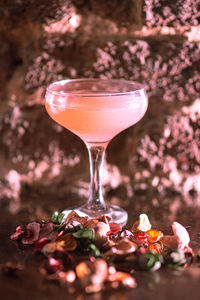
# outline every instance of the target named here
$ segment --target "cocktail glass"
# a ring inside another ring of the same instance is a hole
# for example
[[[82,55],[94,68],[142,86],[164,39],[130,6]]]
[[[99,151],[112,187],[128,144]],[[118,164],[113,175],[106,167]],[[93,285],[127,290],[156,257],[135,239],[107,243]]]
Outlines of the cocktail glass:
[[[89,152],[90,172],[91,179],[89,197],[86,204],[79,207],[70,208],[63,211],[66,218],[71,210],[75,210],[79,215],[94,218],[103,215],[110,217],[111,221],[125,225],[127,221],[128,215],[125,210],[117,206],[105,204],[102,191],[102,183],[101,183],[105,150],[110,140],[120,132],[138,122],[144,115],[147,109],[148,103],[147,95],[144,86],[138,83],[120,79],[76,79],[72,80],[63,80],[55,82],[49,85],[46,92],[45,105],[48,113],[53,120],[77,135],[83,140]]]

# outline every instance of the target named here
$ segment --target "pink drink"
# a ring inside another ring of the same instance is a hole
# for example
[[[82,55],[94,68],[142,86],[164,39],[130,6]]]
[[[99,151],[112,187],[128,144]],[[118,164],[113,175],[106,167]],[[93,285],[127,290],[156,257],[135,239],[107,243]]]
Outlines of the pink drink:
[[[48,113],[54,121],[76,134],[85,142],[89,155],[91,181],[90,186],[89,197],[86,204],[79,207],[75,207],[69,208],[63,211],[65,220],[70,211],[74,210],[81,216],[86,216],[90,218],[94,218],[104,215],[108,216],[112,222],[116,222],[125,225],[129,216],[126,211],[118,206],[112,205],[106,205],[103,197],[101,180],[103,171],[103,161],[106,147],[111,139],[120,132],[138,122],[143,116],[146,111],[148,103],[148,98],[144,86],[138,83],[120,79],[104,79],[87,78],[83,79],[63,80],[50,84],[47,89],[45,105]]]
[[[46,108],[51,118],[64,127],[76,134],[85,141],[90,142],[105,142],[110,140],[120,132],[138,122],[143,116],[147,108],[147,98],[145,97],[141,98],[136,95],[124,94],[110,97],[102,94],[97,96],[85,93],[80,96],[77,94],[72,96],[63,95],[47,95],[46,100]]]

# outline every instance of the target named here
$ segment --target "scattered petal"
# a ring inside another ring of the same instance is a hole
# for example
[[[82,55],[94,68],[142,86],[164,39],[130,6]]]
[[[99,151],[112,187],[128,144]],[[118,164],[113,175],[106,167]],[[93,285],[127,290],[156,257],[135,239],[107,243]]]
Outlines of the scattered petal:
[[[96,225],[95,229],[94,227],[95,233],[95,242],[98,244],[102,244],[106,242],[107,238],[108,230],[109,232],[110,228],[109,224],[107,224],[103,222],[99,221]]]
[[[16,229],[15,233],[10,236],[10,239],[14,240],[18,240],[24,233],[24,229],[23,231],[21,226],[17,226],[19,227],[16,227]]]
[[[158,241],[159,241],[159,240],[163,235],[163,233],[162,232],[157,230],[151,230],[153,229],[149,230],[146,232],[149,236],[147,239],[149,243],[154,243]]]
[[[149,232],[138,232],[134,234],[134,240],[135,238],[137,243],[137,241],[143,243],[144,243],[148,241],[148,238],[151,236],[147,233]]]
[[[59,241],[65,242],[64,243],[62,246],[65,251],[74,251],[77,247],[77,242],[73,235],[70,233],[68,233],[64,235],[59,238]]]
[[[41,250],[46,244],[50,242],[48,239],[49,238],[44,237],[42,238],[37,241],[36,242],[34,245],[34,249],[37,250]]]
[[[48,243],[42,248],[42,252],[47,255],[50,254],[54,253],[57,250],[62,250],[63,245],[64,247],[65,242],[63,241],[60,241],[56,242],[52,242]]]
[[[29,223],[27,226],[25,234],[26,234],[22,239],[22,244],[32,244],[38,240],[39,239],[40,225],[40,224],[36,222],[31,222],[33,223]]]
[[[187,262],[186,257],[184,251],[182,251],[177,249],[175,250],[170,250],[166,253],[165,257],[165,261],[166,261],[168,267],[174,267],[172,268],[177,267],[184,266],[186,263]]]
[[[151,225],[148,217],[146,214],[140,214],[139,218],[139,222],[137,230],[138,229],[140,231],[145,232],[151,229]]]
[[[163,263],[164,263],[163,256],[157,253],[151,252],[150,251],[140,256],[138,262],[140,267],[144,270],[154,271],[159,270]]]
[[[68,224],[72,222],[73,221],[77,221],[81,223],[81,224],[85,224],[87,222],[88,218],[89,217],[80,217],[75,211],[71,211],[68,215],[66,219],[65,220],[65,224]]]
[[[110,225],[110,229],[107,233],[107,235],[111,235],[112,234],[116,235],[120,232],[122,231],[122,227],[121,224],[117,223],[111,223]]]
[[[177,249],[178,247],[178,240],[176,236],[164,236],[160,238],[160,240],[164,245],[165,246],[172,249]]]
[[[81,279],[85,277],[86,276],[91,273],[91,272],[87,263],[86,262],[83,262],[79,263],[76,267],[76,273],[79,279]]]
[[[110,249],[105,253],[104,254],[105,257],[112,256],[116,256],[114,257],[121,256],[122,256],[135,252],[137,248],[137,244],[136,244],[131,241],[127,239],[123,239],[125,240],[122,240],[117,244]]]
[[[84,228],[74,233],[73,234],[74,237],[78,239],[82,238],[86,238],[92,241],[94,240],[95,234],[94,230],[91,228]]]
[[[55,211],[52,216],[51,219],[53,223],[58,224],[62,224],[63,219],[65,215],[64,213],[60,213],[56,211]]]
[[[178,249],[182,250],[183,249],[188,246],[188,245],[190,241],[190,237],[188,232],[181,224],[177,222],[173,222],[172,227],[173,232],[176,237],[177,237],[178,243]]]
[[[123,272],[113,272],[113,273],[108,275],[107,280],[109,282],[120,282],[125,286],[131,288],[135,288],[137,285],[135,280],[130,274]]]

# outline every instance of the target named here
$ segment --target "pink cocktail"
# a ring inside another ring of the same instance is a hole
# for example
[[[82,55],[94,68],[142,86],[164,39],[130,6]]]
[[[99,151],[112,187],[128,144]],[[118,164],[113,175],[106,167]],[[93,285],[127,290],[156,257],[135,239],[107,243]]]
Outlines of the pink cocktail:
[[[108,215],[112,221],[120,223],[124,225],[127,220],[127,213],[121,208],[114,206],[107,206],[104,201],[102,193],[101,182],[103,160],[106,147],[111,139],[120,132],[136,123],[142,118],[146,111],[148,103],[147,96],[144,87],[140,84],[124,80],[102,79],[79,79],[75,80],[65,80],[53,83],[47,88],[46,99],[45,103],[47,111],[51,118],[64,127],[68,129],[80,137],[85,143],[89,151],[91,179],[90,194],[87,204],[75,209],[79,214],[88,216],[92,218],[101,215]],[[66,216],[71,209],[65,211]]]

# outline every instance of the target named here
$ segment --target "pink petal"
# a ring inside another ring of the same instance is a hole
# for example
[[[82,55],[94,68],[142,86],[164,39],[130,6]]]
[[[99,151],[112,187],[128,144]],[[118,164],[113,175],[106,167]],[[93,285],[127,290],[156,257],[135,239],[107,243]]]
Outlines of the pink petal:
[[[22,243],[25,244],[32,244],[36,241],[38,240],[39,236],[40,228],[40,224],[35,222],[34,222],[27,224],[26,232],[26,236],[22,239]]]
[[[114,234],[115,235],[122,230],[122,226],[120,224],[116,223],[111,223],[110,226],[110,231],[106,233],[108,234],[106,235]]]
[[[190,241],[190,237],[188,232],[181,224],[177,222],[173,222],[172,227],[173,232],[176,237],[177,237],[179,245],[178,244],[178,249],[182,249],[187,246],[188,246],[188,245]]]
[[[48,242],[49,244],[49,240],[45,237],[42,238],[37,241],[36,242],[34,246],[34,249],[37,250],[41,250]]]
[[[23,231],[21,226],[19,226],[16,228],[16,232],[10,236],[10,239],[15,240],[17,240],[23,233],[24,235],[24,229]]]

